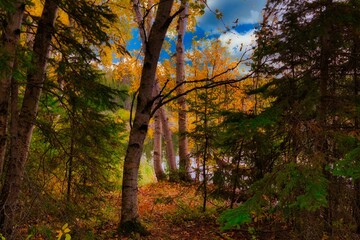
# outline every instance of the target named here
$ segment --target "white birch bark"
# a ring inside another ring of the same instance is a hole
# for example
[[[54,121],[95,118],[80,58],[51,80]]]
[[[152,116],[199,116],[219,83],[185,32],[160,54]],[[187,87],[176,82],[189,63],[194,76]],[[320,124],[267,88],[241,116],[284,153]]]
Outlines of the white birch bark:
[[[154,168],[155,174],[158,181],[166,180],[166,176],[162,166],[162,143],[161,145],[162,137],[161,139],[162,132],[162,128],[160,116],[160,112],[158,111],[156,112],[154,116],[154,129],[155,127],[154,136],[154,150],[153,154]]]
[[[141,10],[141,6],[139,0],[133,0],[133,10],[136,16],[135,17],[137,23],[141,38],[142,42],[142,50],[144,53],[146,46],[147,41],[147,37],[150,33],[150,30],[154,22],[154,9],[153,4],[155,3],[151,0],[147,1],[147,7],[149,12],[145,20]],[[169,125],[168,119],[166,116],[166,111],[161,107],[158,111],[160,115],[161,122],[158,123],[162,125],[163,134],[166,144],[166,154],[169,165],[170,171],[173,176],[177,170],[174,149],[172,138],[172,134]],[[155,79],[156,83],[154,95],[159,94],[160,88],[157,78]],[[154,128],[154,136],[158,135],[157,130],[158,128]],[[158,149],[154,149],[155,152],[158,152]],[[155,168],[159,167],[157,166],[154,165],[154,169]]]
[[[190,165],[188,148],[187,127],[187,108],[186,99],[185,95],[177,99],[179,109],[178,111],[179,143],[179,163],[180,175],[181,179],[186,181],[191,179],[189,172],[190,170]],[[178,33],[176,47],[176,84],[181,86],[177,88],[177,94],[180,95],[184,92],[184,85],[182,84],[185,80],[185,54],[184,39],[187,23],[188,13],[188,9],[189,5],[188,0],[181,0],[181,6],[184,10],[180,14],[177,27]]]
[[[154,23],[151,28],[145,48],[144,59],[135,115],[133,126],[130,132],[129,142],[125,158],[123,176],[122,195],[121,218],[121,222],[120,226],[127,227],[138,225],[139,216],[138,211],[138,176],[139,166],[143,148],[144,141],[146,136],[150,119],[153,102],[153,98],[152,94],[154,89],[157,66],[164,39],[171,20],[171,11],[174,0],[160,0]]]
[[[168,164],[170,171],[170,180],[172,180],[171,178],[176,176],[172,176],[172,175],[177,173],[177,167],[175,157],[174,145],[172,139],[172,134],[171,130],[169,126],[169,122],[165,108],[159,108],[158,110],[160,114],[161,124],[162,122],[162,128],[164,139],[166,146],[165,145]]]

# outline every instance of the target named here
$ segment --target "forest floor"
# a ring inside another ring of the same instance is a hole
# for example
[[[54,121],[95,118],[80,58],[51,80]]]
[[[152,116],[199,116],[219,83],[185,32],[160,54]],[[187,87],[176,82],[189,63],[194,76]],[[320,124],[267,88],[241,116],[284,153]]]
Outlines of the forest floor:
[[[121,196],[118,191],[111,192],[101,197],[101,205],[93,208],[87,208],[85,212],[98,213],[98,217],[89,217],[79,218],[79,212],[64,209],[56,218],[54,212],[46,213],[43,209],[49,208],[45,201],[37,208],[33,218],[20,228],[19,235],[13,239],[40,240],[64,240],[67,233],[74,240],[194,240],[273,240],[305,239],[299,235],[293,235],[292,231],[284,226],[273,221],[260,221],[237,230],[222,232],[218,220],[221,212],[228,207],[229,203],[222,199],[217,200],[213,198],[208,199],[205,213],[203,209],[202,189],[199,189],[199,184],[184,184],[164,182],[146,184],[139,188],[139,211],[142,223],[151,234],[145,237],[138,235],[123,237],[118,234],[119,212]],[[342,239],[360,239],[357,235],[345,234]],[[329,239],[326,237],[319,237],[318,239]]]
[[[205,212],[203,210],[203,200],[201,192],[198,191],[197,186],[191,185],[183,185],[175,183],[161,182],[159,183],[154,183],[144,186],[139,189],[139,209],[142,222],[150,233],[148,237],[141,237],[137,235],[131,237],[109,236],[107,233],[116,231],[114,229],[104,228],[98,232],[98,236],[102,236],[102,239],[124,239],[167,240],[177,239],[180,240],[192,240],[241,239],[249,239],[248,233],[230,232],[221,232],[217,219],[219,215],[219,211],[225,205],[219,201],[211,200],[207,202],[207,208]],[[110,223],[115,228],[117,223]],[[120,199],[113,199],[118,203]]]
[[[61,217],[56,218],[53,214],[42,213],[41,209],[47,204],[43,203],[38,209],[34,216],[34,218],[21,228],[19,239],[52,240],[54,239],[63,240],[68,230],[72,239],[87,240],[113,240],[117,239],[126,240],[135,240],[139,239],[150,240],[233,240],[240,239],[244,240],[251,239],[279,239],[271,234],[255,233],[247,228],[241,230],[222,232],[218,222],[219,214],[227,207],[228,203],[224,200],[208,199],[205,213],[203,210],[203,204],[202,189],[199,189],[199,184],[184,184],[164,182],[146,184],[139,188],[139,210],[142,223],[151,234],[143,238],[136,234],[130,237],[123,237],[118,235],[119,212],[120,195],[118,191],[112,192],[102,197],[101,206],[92,209],[88,207],[87,212],[96,212],[103,217],[78,219],[79,213],[69,210],[62,211]],[[75,216],[66,220],[64,213]],[[59,239],[59,232],[63,234]]]

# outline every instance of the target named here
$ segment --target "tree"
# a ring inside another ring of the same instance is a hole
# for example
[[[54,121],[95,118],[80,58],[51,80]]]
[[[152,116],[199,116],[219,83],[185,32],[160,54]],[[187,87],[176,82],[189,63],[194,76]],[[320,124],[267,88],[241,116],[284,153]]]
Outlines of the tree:
[[[153,89],[155,85],[155,79],[158,61],[163,42],[168,28],[174,16],[171,13],[173,4],[173,0],[162,0],[159,2],[154,23],[151,28],[149,35],[146,41],[143,66],[139,89],[138,93],[136,110],[133,125],[130,131],[129,141],[124,163],[122,194],[121,217],[120,227],[131,231],[138,229],[139,224],[138,205],[137,191],[138,183],[138,173],[141,155],[142,155],[143,144],[146,136],[151,115],[152,107],[154,102],[153,93]]]
[[[185,95],[178,97],[177,101],[179,108],[178,112],[179,144],[179,165],[180,177],[182,180],[189,181],[191,178],[189,174],[190,168],[189,152],[188,148],[187,129],[187,108],[186,99]],[[176,46],[176,84],[180,86],[177,90],[177,94],[180,95],[184,92],[184,88],[183,83],[185,80],[185,53],[184,40],[187,23],[188,14],[189,2],[188,0],[181,0],[181,6],[183,10],[180,14],[178,19],[177,32],[178,32]]]
[[[174,145],[172,139],[173,134],[172,133],[169,126],[169,122],[164,106],[157,111],[160,111],[160,117],[163,129],[163,134],[165,143],[167,160],[168,160],[168,165],[170,174],[169,179],[171,181],[176,181],[177,179],[178,170],[176,162],[175,157]]]
[[[14,216],[17,210],[16,208],[21,182],[24,172],[24,168],[27,157],[35,119],[37,114],[40,95],[44,80],[46,66],[49,50],[51,40],[54,29],[54,24],[56,17],[58,6],[54,1],[48,0],[45,3],[43,12],[39,22],[38,29],[35,37],[33,50],[34,54],[32,62],[34,68],[29,71],[27,78],[27,87],[25,93],[21,110],[19,116],[20,121],[17,123],[17,139],[12,138],[8,170],[7,171],[0,197],[0,204],[1,208],[0,217],[0,225],[4,233],[10,236],[12,231]]]
[[[21,185],[24,174],[25,166],[29,153],[29,148],[39,108],[39,104],[41,93],[44,87],[44,83],[47,78],[46,72],[50,53],[54,53],[58,50],[61,51],[63,41],[67,42],[69,46],[76,46],[81,49],[80,54],[84,59],[97,58],[90,46],[100,45],[108,40],[106,34],[102,29],[107,25],[101,20],[108,19],[114,19],[114,15],[106,7],[95,5],[91,5],[85,1],[65,1],[67,2],[47,0],[44,4],[42,9],[42,13],[40,17],[27,15],[29,22],[21,19],[16,23],[12,20],[11,27],[18,26],[14,31],[15,35],[21,35],[20,26],[25,26],[30,22],[34,24],[30,27],[35,29],[36,33],[33,39],[34,43],[22,48],[14,45],[12,48],[17,50],[17,64],[13,64],[13,69],[9,69],[12,82],[11,97],[11,125],[8,131],[6,125],[1,126],[1,132],[11,131],[11,138],[5,138],[9,141],[6,162],[6,166],[3,176],[3,183],[0,198],[1,211],[0,214],[0,224],[3,232],[9,238],[14,237],[11,234],[16,222],[15,221],[19,206],[18,201],[21,189]],[[87,44],[81,45],[75,39],[70,37],[65,33],[68,26],[63,27],[60,18],[56,25],[57,13],[59,8],[70,16],[81,30],[83,39],[88,40]],[[26,5],[20,3],[24,2],[17,1],[20,5],[13,9],[10,9],[9,16],[12,16],[11,11],[16,15],[21,15]],[[23,76],[26,76],[26,81],[23,88],[18,87]],[[52,42],[54,35],[57,39],[57,45]],[[16,40],[18,37],[12,38],[13,43],[17,44]],[[9,119],[9,111],[4,111],[7,116]],[[87,16],[82,15],[84,10],[87,12]],[[88,19],[93,19],[89,25]],[[22,94],[22,89],[25,89],[23,96]],[[77,8],[74,8],[74,3],[76,3]],[[21,105],[18,99],[22,100]],[[8,59],[13,59],[13,56]],[[6,146],[2,144],[1,147]]]
[[[30,200],[34,204],[32,208],[37,208],[37,212],[29,211],[28,206],[22,215],[36,217],[45,213],[54,216],[58,221],[75,222],[75,218],[82,218],[82,223],[73,227],[81,228],[88,227],[83,223],[92,218],[101,218],[106,217],[98,210],[105,200],[104,196],[119,187],[120,174],[118,170],[122,164],[118,160],[124,152],[126,133],[121,113],[125,111],[119,107],[123,100],[124,93],[106,86],[103,72],[83,61],[74,51],[70,63],[64,63],[58,64],[55,59],[52,64],[58,74],[48,78],[44,87],[28,161],[26,167],[27,177],[24,181],[22,189],[24,193],[28,193],[25,200]],[[63,80],[62,90],[58,88],[56,82],[59,76]],[[69,212],[66,216],[58,213],[65,210]],[[82,237],[72,233],[73,237]],[[48,204],[52,207],[43,207]],[[64,59],[59,59],[61,63]]]
[[[1,69],[0,76],[0,175],[2,175],[5,158],[5,154],[7,143],[8,118],[9,114],[8,107],[10,102],[10,98],[11,80],[13,72],[16,59],[16,53],[20,36],[20,30],[23,16],[25,8],[25,1],[16,1],[10,3],[12,4],[5,6],[9,9],[6,9],[8,13],[5,18],[5,28],[2,32],[1,45],[2,56],[1,60],[3,68]]]
[[[161,129],[163,130],[163,136],[165,140],[166,144],[166,153],[169,165],[170,171],[170,180],[174,178],[176,174],[177,169],[172,138],[172,135],[167,118],[166,111],[162,106],[155,115],[155,120],[162,120],[158,122],[155,121],[154,134],[154,164],[155,172],[158,172],[160,178],[165,177],[159,172],[163,172],[162,168],[160,164],[161,154],[161,133],[157,132]],[[140,1],[133,1],[133,9],[135,16],[136,21],[142,43],[142,51],[145,52],[147,36],[149,36],[151,28],[154,22],[154,4],[151,0],[147,2],[148,10],[147,8],[144,15],[141,6]],[[159,80],[160,79],[156,78],[156,85],[154,89],[154,97],[160,96],[160,87]],[[157,100],[155,106],[160,102]]]
[[[154,154],[153,152],[154,169],[157,180],[160,181],[166,179],[166,176],[164,171],[162,167],[162,150],[161,146],[162,138],[161,140],[162,132],[161,122],[160,115],[160,111],[158,111],[154,116]]]
[[[251,223],[250,212],[260,217],[265,208],[266,214],[274,213],[274,218],[281,216],[285,225],[299,229],[297,233],[306,238],[319,238],[325,232],[327,236],[332,237],[343,234],[351,234],[345,226],[337,227],[333,225],[343,217],[351,219],[351,204],[347,203],[346,192],[351,191],[349,180],[340,176],[346,176],[344,164],[356,148],[356,144],[350,144],[352,138],[350,133],[355,125],[357,103],[354,97],[354,76],[357,72],[353,67],[349,67],[357,57],[352,54],[354,36],[358,35],[354,29],[358,29],[357,17],[358,7],[351,1],[269,1],[264,12],[264,20],[257,34],[258,44],[254,59],[256,63],[253,67],[260,66],[258,73],[268,81],[252,93],[262,94],[271,104],[254,118],[253,124],[259,124],[256,128],[260,135],[269,136],[270,144],[265,144],[266,152],[274,152],[272,167],[251,187],[253,196],[236,210],[227,212],[222,216],[227,228],[232,225],[228,220],[235,220],[235,224]],[[344,150],[344,144],[347,140],[349,145]],[[311,222],[316,223],[316,229],[312,226]],[[306,219],[306,225],[299,219]],[[252,151],[259,152],[260,148]],[[336,167],[342,165],[341,170]],[[268,129],[269,125],[274,130]]]

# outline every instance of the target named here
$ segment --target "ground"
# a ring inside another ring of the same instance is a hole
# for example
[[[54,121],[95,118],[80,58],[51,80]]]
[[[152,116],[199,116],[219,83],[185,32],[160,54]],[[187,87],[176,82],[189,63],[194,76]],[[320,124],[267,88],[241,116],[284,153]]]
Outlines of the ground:
[[[184,239],[200,240],[233,239],[234,232],[228,233],[221,232],[217,222],[218,212],[222,207],[220,202],[214,202],[214,200],[207,202],[207,209],[203,213],[203,200],[197,186],[193,185],[183,185],[175,183],[161,182],[159,183],[154,183],[144,186],[139,189],[139,210],[142,218],[142,222],[150,232],[150,235],[146,237],[135,236],[131,237],[123,237],[115,236],[109,239],[146,239],[150,240],[157,239],[161,240]]]
[[[53,239],[61,240],[65,239],[66,233],[71,235],[71,239],[88,240],[113,240],[117,239],[128,240],[134,239],[155,240],[170,240],[174,239],[181,240],[209,240],[224,239],[228,240],[243,239],[255,239],[254,234],[250,234],[248,230],[242,230],[226,232],[222,232],[217,220],[221,211],[223,211],[228,203],[224,200],[219,200],[209,199],[206,204],[206,212],[203,211],[203,199],[201,189],[199,189],[199,184],[184,184],[164,182],[146,184],[139,188],[139,210],[142,223],[150,233],[150,236],[142,237],[135,235],[128,237],[118,236],[117,229],[119,221],[120,197],[120,193],[116,191],[108,193],[102,197],[100,206],[90,208],[91,205],[85,209],[85,214],[90,213],[97,213],[99,217],[87,217],[81,218],[77,210],[65,207],[56,211],[52,210],[52,213],[40,213],[43,209],[47,209],[45,202],[36,209],[38,209],[26,224],[21,227],[19,239],[54,240]],[[272,236],[265,239],[274,239]],[[82,201],[79,205],[85,205]]]

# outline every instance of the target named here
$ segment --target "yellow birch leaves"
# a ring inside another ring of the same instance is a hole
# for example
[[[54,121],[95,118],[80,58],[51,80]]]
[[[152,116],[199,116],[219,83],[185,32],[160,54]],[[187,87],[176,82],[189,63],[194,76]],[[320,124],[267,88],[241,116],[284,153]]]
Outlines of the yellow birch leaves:
[[[71,235],[68,233],[72,230],[70,230],[67,223],[63,225],[61,229],[56,231],[57,233],[57,240],[66,239],[64,240],[69,240],[71,239]],[[64,238],[61,237],[65,236],[64,237]]]

